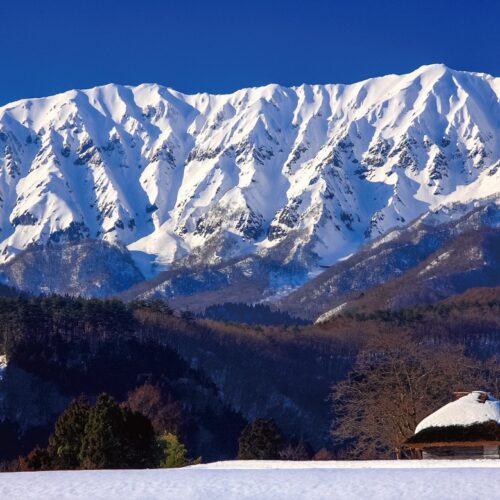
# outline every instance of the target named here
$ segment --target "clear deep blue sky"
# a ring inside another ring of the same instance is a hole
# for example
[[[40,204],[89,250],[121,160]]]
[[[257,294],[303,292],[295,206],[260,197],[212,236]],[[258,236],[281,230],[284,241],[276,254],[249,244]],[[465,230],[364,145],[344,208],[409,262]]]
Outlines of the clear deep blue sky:
[[[111,82],[130,84],[156,82],[189,93],[204,91],[220,93],[275,82],[285,85],[308,83],[347,83],[382,74],[408,72],[423,64],[442,62],[455,69],[487,72],[500,77],[500,0],[307,0],[219,0],[194,0],[172,1],[148,0],[24,0],[0,2],[0,105],[19,98],[43,96],[73,88],[85,88]]]

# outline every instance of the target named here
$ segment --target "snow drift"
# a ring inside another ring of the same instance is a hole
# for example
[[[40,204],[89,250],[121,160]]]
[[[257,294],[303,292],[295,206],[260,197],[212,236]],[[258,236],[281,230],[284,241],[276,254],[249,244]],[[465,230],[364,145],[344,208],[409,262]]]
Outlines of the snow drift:
[[[366,498],[374,500],[425,499],[432,500],[493,498],[500,487],[500,464],[495,460],[459,461],[433,461],[328,462],[224,462],[181,469],[157,470],[8,473],[0,476],[0,497],[43,500],[82,499],[131,500],[158,499],[222,499],[226,500],[257,499],[261,500],[348,499],[356,500]]]

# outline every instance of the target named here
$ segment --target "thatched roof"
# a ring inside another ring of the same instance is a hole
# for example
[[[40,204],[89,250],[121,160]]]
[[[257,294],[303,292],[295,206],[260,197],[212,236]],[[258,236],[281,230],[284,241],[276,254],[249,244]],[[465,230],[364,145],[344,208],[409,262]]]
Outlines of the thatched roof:
[[[456,426],[469,426],[478,423],[483,423],[491,421],[495,421],[500,424],[500,401],[484,391],[473,391],[458,399],[447,404],[422,420],[417,426],[415,432],[418,433],[426,428]]]
[[[407,447],[416,448],[453,446],[471,446],[494,445],[500,445],[500,426],[497,422],[493,421],[483,422],[465,426],[455,425],[439,427],[428,427],[418,432],[407,440],[405,444]]]

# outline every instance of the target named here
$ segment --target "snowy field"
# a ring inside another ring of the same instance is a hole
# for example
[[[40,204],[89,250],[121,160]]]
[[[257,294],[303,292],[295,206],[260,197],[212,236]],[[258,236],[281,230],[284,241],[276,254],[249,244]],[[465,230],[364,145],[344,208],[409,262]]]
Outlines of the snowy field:
[[[261,500],[320,499],[399,499],[481,499],[498,497],[500,489],[500,461],[490,460],[471,461],[412,461],[344,462],[258,462],[244,461],[222,462],[181,469],[157,470],[10,473],[0,474],[0,498],[21,500],[30,499],[67,499],[146,500],[150,499],[189,500],[257,499]]]

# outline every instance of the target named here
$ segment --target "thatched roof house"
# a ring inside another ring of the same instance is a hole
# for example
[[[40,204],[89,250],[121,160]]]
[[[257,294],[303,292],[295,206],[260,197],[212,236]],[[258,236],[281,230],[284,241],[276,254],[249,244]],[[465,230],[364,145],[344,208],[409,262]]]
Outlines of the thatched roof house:
[[[414,435],[405,442],[406,447],[422,451],[422,458],[500,458],[500,401],[485,392],[475,391],[465,395],[441,408],[434,413],[423,419],[417,427]]]

